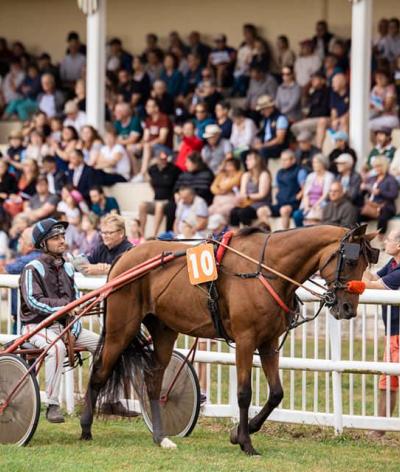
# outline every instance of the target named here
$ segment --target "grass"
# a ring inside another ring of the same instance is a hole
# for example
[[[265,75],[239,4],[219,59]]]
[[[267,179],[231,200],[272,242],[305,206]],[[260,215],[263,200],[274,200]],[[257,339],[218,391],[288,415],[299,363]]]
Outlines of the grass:
[[[400,437],[394,433],[378,443],[369,440],[363,433],[350,432],[340,437],[334,437],[331,430],[314,427],[279,425],[270,423],[259,433],[254,436],[254,445],[262,455],[261,457],[246,457],[237,446],[230,445],[228,435],[231,424],[228,420],[201,420],[189,438],[175,438],[178,450],[163,450],[153,445],[150,435],[140,418],[130,420],[96,420],[94,424],[94,440],[90,442],[81,442],[77,440],[80,431],[78,417],[70,417],[63,425],[50,425],[42,417],[35,435],[28,447],[0,446],[0,469],[9,472],[54,471],[60,472],[119,471],[189,471],[193,472],[220,471],[258,471],[263,470],[284,472],[293,470],[310,472],[331,470],[348,472],[365,470],[384,471],[399,471],[399,455]]]

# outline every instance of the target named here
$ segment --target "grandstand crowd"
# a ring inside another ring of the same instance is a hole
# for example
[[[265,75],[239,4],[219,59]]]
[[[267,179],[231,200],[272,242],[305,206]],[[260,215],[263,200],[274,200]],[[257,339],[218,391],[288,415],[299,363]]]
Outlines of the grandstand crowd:
[[[243,42],[235,49],[224,34],[216,35],[211,45],[204,42],[199,32],[194,31],[185,39],[176,31],[170,33],[167,48],[162,48],[156,34],[148,33],[142,54],[132,55],[116,37],[107,44],[105,130],[102,134],[87,123],[85,92],[86,48],[75,31],[68,34],[65,55],[57,65],[46,51],[35,58],[20,41],[9,45],[5,38],[0,38],[0,110],[2,120],[21,122],[11,133],[0,158],[0,255],[2,267],[21,250],[18,240],[25,229],[43,218],[53,216],[70,222],[67,237],[70,252],[76,256],[94,252],[101,238],[99,230],[100,219],[111,213],[119,213],[119,202],[103,190],[120,182],[149,183],[154,191],[154,200],[141,202],[136,220],[129,222],[129,240],[136,245],[143,242],[149,213],[155,216],[151,236],[165,238],[196,238],[211,233],[217,236],[229,228],[258,223],[269,229],[272,218],[278,218],[281,229],[323,222],[351,226],[360,221],[376,220],[383,238],[390,218],[395,217],[400,178],[400,152],[392,144],[393,131],[399,127],[400,79],[400,23],[398,18],[380,20],[372,48],[372,75],[369,124],[371,136],[371,151],[368,156],[358,156],[349,144],[349,115],[350,41],[332,34],[325,21],[317,22],[314,33],[296,45],[291,45],[287,35],[278,36],[273,48],[252,23],[243,25]]]

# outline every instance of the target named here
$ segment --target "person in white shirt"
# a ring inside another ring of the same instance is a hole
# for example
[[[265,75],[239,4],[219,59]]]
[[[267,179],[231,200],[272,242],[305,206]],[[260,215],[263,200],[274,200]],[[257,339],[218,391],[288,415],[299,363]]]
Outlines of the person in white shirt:
[[[25,74],[22,68],[19,60],[14,60],[10,66],[10,70],[5,77],[1,85],[1,90],[5,104],[22,97],[17,90],[22,83],[25,77]]]
[[[298,84],[303,88],[308,86],[310,82],[312,74],[320,69],[322,63],[320,57],[314,53],[314,49],[312,40],[305,40],[300,43],[300,54],[297,58],[294,65],[296,79]]]
[[[76,102],[72,100],[67,101],[64,107],[64,112],[66,117],[63,123],[63,127],[70,126],[75,128],[77,132],[80,132],[83,127],[87,124],[87,120],[86,113],[82,111],[80,111]]]
[[[84,55],[79,52],[80,43],[76,40],[71,40],[68,44],[69,49],[69,53],[63,58],[60,64],[60,76],[63,82],[69,83],[74,82],[81,78],[86,63],[86,59]]]
[[[231,135],[230,140],[234,150],[234,155],[235,157],[245,151],[249,150],[255,137],[256,137],[257,131],[256,125],[252,119],[246,117],[246,114],[244,110],[239,108],[235,108],[232,113],[232,118],[233,122]]]

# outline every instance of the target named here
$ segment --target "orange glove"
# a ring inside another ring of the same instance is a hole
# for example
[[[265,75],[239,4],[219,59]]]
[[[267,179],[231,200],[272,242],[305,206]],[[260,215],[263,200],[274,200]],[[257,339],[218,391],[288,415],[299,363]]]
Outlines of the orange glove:
[[[348,282],[347,281],[347,285],[346,290],[351,293],[358,294],[362,294],[365,290],[366,286],[365,282],[357,280],[352,280]]]

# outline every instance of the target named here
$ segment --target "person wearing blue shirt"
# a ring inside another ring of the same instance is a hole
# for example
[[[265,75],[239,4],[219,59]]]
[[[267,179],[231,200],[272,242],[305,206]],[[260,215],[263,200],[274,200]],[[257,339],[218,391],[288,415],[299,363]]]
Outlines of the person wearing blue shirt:
[[[196,130],[196,134],[200,139],[204,139],[204,135],[206,127],[211,124],[215,124],[215,120],[213,118],[209,117],[207,108],[205,104],[200,103],[195,106],[195,119],[194,121]]]
[[[366,288],[375,289],[399,290],[400,286],[400,230],[392,230],[388,235],[384,241],[385,251],[391,258],[388,263],[377,272],[376,275],[368,271],[364,275],[364,280]],[[399,320],[399,307],[382,305],[382,316],[385,328],[385,349],[384,362],[399,362],[399,335],[400,331]],[[387,382],[386,375],[382,375],[379,380],[379,388],[380,392],[378,408],[378,416],[384,417],[387,416],[386,407],[386,396]],[[396,406],[396,399],[399,386],[399,377],[392,376],[389,381],[390,395],[390,409],[389,416],[393,415],[394,410]],[[390,338],[390,350],[389,359],[387,358],[386,339],[388,335]],[[384,433],[384,431],[375,431],[371,434],[373,438],[380,438]],[[388,313],[390,317],[390,323],[388,323]]]
[[[111,212],[120,214],[119,206],[117,200],[113,197],[109,197],[105,196],[103,188],[100,186],[95,186],[90,189],[89,193],[91,204],[91,211],[100,217],[102,217]]]
[[[181,94],[183,90],[184,80],[182,73],[177,68],[178,64],[178,60],[176,56],[172,53],[165,54],[164,63],[164,67],[160,77],[167,85],[167,91],[171,96],[175,98]]]

